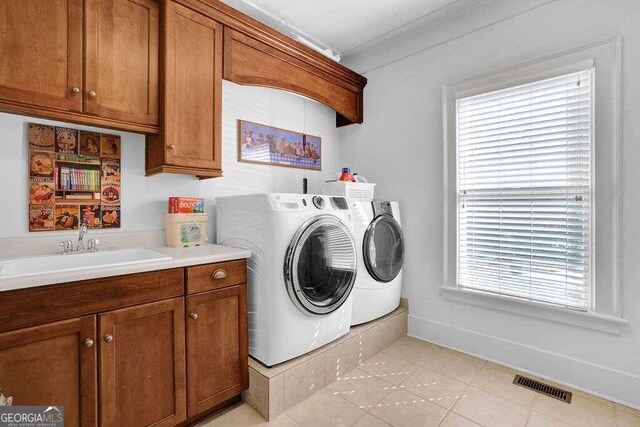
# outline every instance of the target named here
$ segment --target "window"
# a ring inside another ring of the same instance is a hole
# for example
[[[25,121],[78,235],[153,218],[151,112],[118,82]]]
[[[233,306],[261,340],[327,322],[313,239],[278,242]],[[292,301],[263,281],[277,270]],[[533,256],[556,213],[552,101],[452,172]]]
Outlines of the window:
[[[591,288],[592,225],[591,216],[592,187],[591,176],[592,70],[584,70],[458,99],[456,103],[458,226],[457,241],[457,277],[458,287],[584,310],[590,308]]]
[[[619,37],[612,37],[526,61],[509,68],[458,81],[443,87],[443,152],[444,182],[443,239],[443,280],[438,294],[446,300],[620,335],[627,326],[622,310],[620,271],[620,214],[621,66],[621,45]],[[461,69],[456,79],[465,75]]]

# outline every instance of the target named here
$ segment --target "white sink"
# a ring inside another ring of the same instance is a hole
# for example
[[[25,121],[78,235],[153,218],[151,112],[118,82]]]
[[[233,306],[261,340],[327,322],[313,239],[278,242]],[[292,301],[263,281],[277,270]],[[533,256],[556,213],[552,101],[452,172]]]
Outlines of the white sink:
[[[132,249],[112,250],[89,253],[62,255],[51,255],[19,258],[0,260],[0,278],[22,277],[41,274],[56,273],[90,269],[94,268],[117,267],[148,262],[167,261],[173,258],[147,249]]]

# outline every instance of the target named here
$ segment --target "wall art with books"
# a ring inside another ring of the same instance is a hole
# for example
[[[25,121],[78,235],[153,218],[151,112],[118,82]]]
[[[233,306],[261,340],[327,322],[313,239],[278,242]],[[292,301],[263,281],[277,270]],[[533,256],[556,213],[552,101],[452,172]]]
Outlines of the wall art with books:
[[[71,128],[28,123],[29,213],[29,232],[77,230],[83,222],[93,229],[108,228],[120,228],[121,180],[121,136],[79,130]]]

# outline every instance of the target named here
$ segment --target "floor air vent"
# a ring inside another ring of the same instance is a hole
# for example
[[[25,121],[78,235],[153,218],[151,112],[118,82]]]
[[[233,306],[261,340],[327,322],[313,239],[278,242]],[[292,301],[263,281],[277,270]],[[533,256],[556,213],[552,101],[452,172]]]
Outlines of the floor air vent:
[[[572,393],[540,382],[520,375],[516,375],[514,379],[513,384],[518,385],[548,396],[562,401],[567,403],[571,403]]]

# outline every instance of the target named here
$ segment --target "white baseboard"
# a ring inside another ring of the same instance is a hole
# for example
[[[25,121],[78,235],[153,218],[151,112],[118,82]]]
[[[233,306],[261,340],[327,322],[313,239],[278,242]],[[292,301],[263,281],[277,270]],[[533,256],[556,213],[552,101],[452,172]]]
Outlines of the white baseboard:
[[[611,401],[640,410],[640,376],[555,353],[459,327],[409,315],[409,335],[423,340],[519,370]]]

